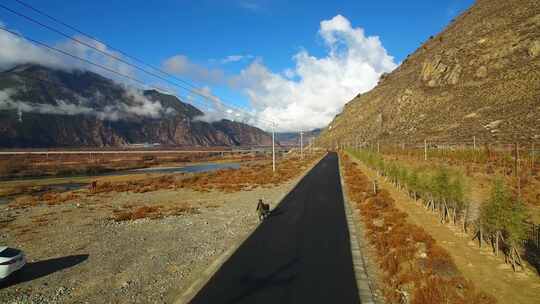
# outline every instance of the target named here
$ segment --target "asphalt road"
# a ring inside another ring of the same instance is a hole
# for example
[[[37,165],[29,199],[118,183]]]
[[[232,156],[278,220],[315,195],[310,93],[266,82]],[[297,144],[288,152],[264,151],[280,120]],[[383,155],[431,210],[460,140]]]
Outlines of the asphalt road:
[[[272,213],[222,266],[206,285],[193,299],[192,303],[339,303],[360,303],[354,273],[340,180],[337,155],[331,152],[314,167],[286,197]]]

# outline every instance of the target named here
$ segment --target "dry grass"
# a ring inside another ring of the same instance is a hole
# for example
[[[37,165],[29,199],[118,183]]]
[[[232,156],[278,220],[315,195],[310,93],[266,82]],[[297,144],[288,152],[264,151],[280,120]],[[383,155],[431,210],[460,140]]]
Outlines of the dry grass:
[[[28,195],[24,195],[26,196],[20,196],[16,198],[10,203],[9,203],[8,207],[16,209],[24,209],[37,206],[39,203],[36,197]]]
[[[96,189],[90,195],[100,193],[133,191],[131,192],[142,193],[166,189],[172,189],[187,188],[202,192],[208,192],[214,190],[230,193],[239,191],[250,190],[259,187],[271,187],[284,183],[297,176],[306,169],[309,164],[316,159],[319,155],[312,154],[301,161],[298,157],[290,157],[283,160],[278,163],[275,174],[272,170],[272,166],[270,162],[257,163],[246,164],[239,169],[223,169],[212,172],[200,173],[193,176],[189,176],[185,174],[166,175],[158,177],[135,181],[121,182],[112,182],[98,183]]]
[[[384,293],[386,300],[390,303],[401,303],[406,299],[411,303],[417,304],[438,303],[495,303],[496,301],[492,296],[476,291],[473,284],[462,277],[449,254],[421,227],[408,223],[406,214],[400,211],[395,207],[395,203],[387,191],[383,190],[373,194],[372,185],[368,179],[346,155],[341,155],[345,169],[345,179],[349,196],[359,211],[366,227],[366,237],[374,248],[376,252],[379,265],[384,273]]]
[[[104,172],[137,168],[175,163],[187,163],[217,161],[240,161],[262,159],[262,155],[232,153],[221,155],[221,153],[209,151],[207,152],[178,154],[174,155],[143,153],[120,153],[112,155],[104,154],[51,154],[47,156],[38,154],[18,155],[4,155],[0,156],[0,177],[50,176],[77,175],[91,175]]]
[[[37,206],[43,204],[50,206],[59,205],[80,198],[80,195],[70,192],[68,192],[63,194],[55,192],[48,192],[38,196],[34,196],[28,195],[20,196],[14,199],[8,206],[13,209],[24,209]]]
[[[160,219],[169,216],[177,216],[185,214],[193,214],[198,213],[198,210],[185,202],[166,207],[160,205],[158,206],[143,206],[135,208],[131,206],[124,206],[124,209],[120,210],[113,210],[113,220],[118,222],[142,219],[148,218],[149,219]]]

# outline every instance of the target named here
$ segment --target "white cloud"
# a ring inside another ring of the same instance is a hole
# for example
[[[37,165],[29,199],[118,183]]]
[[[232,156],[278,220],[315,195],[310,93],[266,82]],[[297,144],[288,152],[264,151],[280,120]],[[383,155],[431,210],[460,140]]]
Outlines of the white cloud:
[[[0,70],[5,70],[21,64],[38,64],[52,68],[62,69],[70,71],[75,69],[92,71],[121,82],[124,83],[132,83],[126,78],[93,65],[84,62],[76,58],[70,57],[53,50],[38,46],[23,38],[5,31],[0,31]],[[53,47],[61,50],[73,55],[106,67],[110,70],[132,77],[135,75],[134,68],[111,57],[120,58],[127,62],[130,62],[120,54],[110,50],[103,44],[93,40],[80,36],[73,36],[73,38],[95,48],[95,50],[75,41],[67,39],[51,45]],[[105,55],[102,52],[109,54],[110,56]],[[0,20],[0,25],[4,26]],[[12,31],[18,33],[17,31],[10,29]]]
[[[28,63],[32,63],[46,65],[51,67],[62,68],[66,67],[61,59],[50,52],[40,47],[34,45],[25,40],[5,31],[0,31],[0,69],[3,70],[7,69],[19,64]]]
[[[238,3],[239,6],[245,9],[252,11],[258,11],[262,9],[262,5],[261,0],[239,0]]]
[[[22,87],[0,91],[0,110],[13,110],[46,114],[77,115],[92,115],[104,120],[117,120],[132,116],[158,118],[164,115],[170,115],[176,112],[171,108],[163,108],[161,103],[147,99],[140,90],[136,89],[129,85],[131,82],[125,78],[84,62],[35,45],[25,39],[4,31],[0,31],[0,70],[5,70],[21,64],[38,64],[49,67],[70,71],[75,69],[93,71],[120,82],[125,88],[125,99],[99,109],[94,108],[96,104],[101,104],[97,101],[107,98],[97,91],[92,100],[77,95],[68,100],[55,100],[54,104],[38,103],[34,101],[22,100],[16,96],[18,91],[26,89]],[[95,48],[93,49],[72,40],[64,40],[53,45],[54,47],[76,56],[104,66],[113,71],[133,77],[135,72],[133,67],[104,54],[102,52],[127,61],[121,54],[111,51],[103,44],[96,41],[79,36],[73,36],[78,40]],[[1,20],[0,25],[5,27]]]
[[[176,55],[167,59],[166,59],[162,65],[165,70],[170,73],[180,76],[186,76],[195,81],[213,84],[219,84],[225,82],[225,74],[223,70],[219,69],[209,69],[195,63],[191,62],[187,56],[183,55]]]
[[[141,92],[141,91],[131,87],[126,87],[125,94],[130,103],[118,103],[118,111],[123,112],[130,113],[138,116],[155,118],[159,118],[163,113],[171,108],[165,109],[163,108],[161,103],[157,101],[152,101],[145,97]]]
[[[278,129],[282,131],[305,130],[326,126],[336,114],[340,112],[344,104],[360,93],[366,92],[374,87],[382,73],[391,71],[397,66],[392,57],[388,55],[377,36],[366,36],[362,28],[353,28],[348,19],[338,14],[333,19],[321,21],[319,33],[327,49],[327,56],[319,58],[311,55],[305,50],[298,52],[293,58],[295,62],[295,68],[286,70],[281,74],[272,72],[263,64],[262,60],[256,60],[243,70],[235,77],[230,82],[233,87],[241,90],[246,94],[260,119],[266,121],[276,121]],[[269,125],[259,121],[258,126],[268,129]]]
[[[132,77],[135,76],[135,68],[125,63],[129,61],[120,54],[107,48],[107,46],[99,42],[80,36],[74,36],[75,39],[84,43],[92,47],[90,48],[80,43],[78,43],[72,40],[66,40],[61,42],[56,45],[57,48],[81,58],[85,59],[103,66],[118,73]],[[101,68],[84,62],[80,60],[63,56],[65,64],[69,67],[85,70],[89,70],[117,80],[119,79],[128,84],[130,81],[123,77],[113,73],[108,72]],[[114,58],[122,59],[124,62],[120,61]]]
[[[218,121],[222,119],[227,119],[232,121],[236,121],[254,125],[256,124],[255,112],[243,109],[230,107],[223,102],[220,98],[214,95],[209,87],[204,87],[196,91],[197,93],[205,97],[200,96],[188,95],[188,101],[193,104],[194,104],[203,111],[204,115],[195,117],[195,120],[210,122]]]
[[[244,57],[243,55],[230,55],[221,60],[221,63],[225,64],[228,63],[241,61]]]
[[[230,55],[220,60],[221,65],[222,64],[225,64],[243,61],[244,60],[248,60],[253,58],[255,56],[251,55]]]

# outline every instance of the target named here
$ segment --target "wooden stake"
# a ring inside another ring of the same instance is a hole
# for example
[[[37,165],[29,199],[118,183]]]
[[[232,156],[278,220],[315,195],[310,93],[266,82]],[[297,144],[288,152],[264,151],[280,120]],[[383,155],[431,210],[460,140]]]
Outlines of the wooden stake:
[[[424,160],[427,161],[427,140],[424,140]]]
[[[518,197],[521,197],[521,187],[520,183],[519,166],[519,145],[517,142],[515,145],[515,175],[517,179]]]
[[[499,250],[499,231],[497,231],[495,235],[495,256],[498,256]]]

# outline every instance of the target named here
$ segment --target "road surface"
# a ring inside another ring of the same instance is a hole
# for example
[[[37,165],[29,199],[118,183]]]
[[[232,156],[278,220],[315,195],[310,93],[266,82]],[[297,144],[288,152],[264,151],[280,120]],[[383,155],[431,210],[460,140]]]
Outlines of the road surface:
[[[354,273],[339,173],[337,154],[330,153],[314,167],[286,197],[272,213],[222,266],[218,271],[193,299],[191,303],[337,303],[343,304],[360,302]]]

